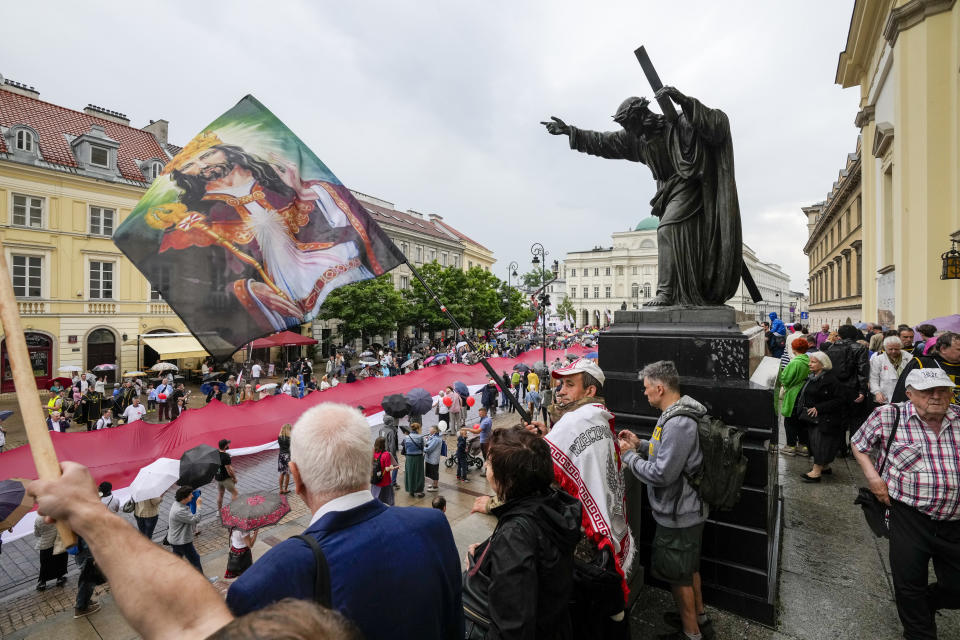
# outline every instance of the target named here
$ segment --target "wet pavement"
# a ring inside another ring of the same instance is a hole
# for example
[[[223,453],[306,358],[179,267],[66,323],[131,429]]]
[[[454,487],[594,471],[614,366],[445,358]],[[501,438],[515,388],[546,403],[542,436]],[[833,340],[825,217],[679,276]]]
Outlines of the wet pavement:
[[[785,510],[777,627],[772,629],[707,606],[719,640],[896,640],[902,637],[891,586],[886,541],[873,538],[853,500],[862,477],[854,460],[837,460],[832,477],[818,484],[803,484],[798,476],[809,469],[806,458],[783,457],[780,468]],[[88,618],[72,620],[72,608],[76,590],[76,570],[71,560],[67,587],[33,591],[37,565],[31,537],[5,545],[0,560],[0,637],[15,639],[67,638],[111,640],[136,637],[113,604],[108,585],[97,590],[104,609]],[[493,528],[493,518],[469,512],[475,498],[488,492],[487,482],[475,471],[470,484],[457,483],[454,470],[441,466],[440,494],[447,498],[447,513],[461,557],[469,544],[483,540]],[[205,486],[203,518],[196,543],[207,576],[222,576],[226,564],[228,537],[215,518],[216,486]],[[652,638],[669,630],[661,621],[663,612],[674,609],[669,593],[656,588],[643,587],[631,612],[632,638]],[[276,488],[276,451],[236,458],[240,491]],[[289,495],[292,511],[281,524],[263,531],[254,549],[255,559],[281,540],[301,532],[311,518],[305,506],[293,493]],[[942,640],[960,640],[960,612],[954,611],[938,616],[939,636]],[[433,492],[418,500],[398,491],[397,505],[429,508]],[[161,541],[166,531],[165,518],[161,517],[154,539]],[[513,422],[509,416],[496,420],[498,428]],[[224,592],[230,582],[220,579],[215,585]],[[160,513],[165,514],[172,498],[167,495]]]

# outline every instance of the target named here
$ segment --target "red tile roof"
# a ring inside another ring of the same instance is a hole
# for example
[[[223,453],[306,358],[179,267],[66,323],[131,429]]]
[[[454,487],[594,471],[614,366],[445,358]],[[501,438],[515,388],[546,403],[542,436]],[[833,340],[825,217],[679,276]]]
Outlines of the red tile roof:
[[[396,227],[415,233],[427,235],[445,240],[449,242],[456,242],[456,240],[435,227],[429,220],[425,220],[407,213],[377,205],[365,200],[358,199],[363,206],[379,224],[384,224]]]
[[[169,157],[151,133],[132,127],[8,91],[0,90],[0,126],[9,127],[20,124],[31,126],[38,134],[41,156],[47,162],[72,167],[78,167],[68,140],[64,134],[76,137],[88,133],[93,124],[102,126],[109,137],[119,143],[117,165],[122,176],[127,179],[144,183],[150,182],[141,172],[137,162],[155,158],[166,163]],[[5,150],[0,136],[0,150]]]
[[[447,224],[441,220],[435,220],[435,223],[445,228],[462,240],[466,241],[479,247],[484,250],[489,251],[486,247],[467,236],[458,230]]]

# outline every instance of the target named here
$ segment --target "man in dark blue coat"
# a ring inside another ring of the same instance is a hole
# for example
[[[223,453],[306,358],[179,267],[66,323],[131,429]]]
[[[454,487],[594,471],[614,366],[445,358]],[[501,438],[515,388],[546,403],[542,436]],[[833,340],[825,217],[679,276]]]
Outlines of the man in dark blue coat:
[[[442,512],[433,509],[388,507],[372,498],[369,487],[373,453],[369,427],[361,412],[345,405],[324,403],[305,412],[292,430],[290,470],[297,492],[314,514],[305,534],[316,539],[329,565],[332,607],[354,622],[368,640],[410,638],[421,640],[463,638],[460,562],[449,524]],[[276,545],[231,585],[227,597],[228,607],[239,616],[287,597],[315,600],[316,562],[309,543],[295,537]],[[416,592],[416,603],[395,595]]]

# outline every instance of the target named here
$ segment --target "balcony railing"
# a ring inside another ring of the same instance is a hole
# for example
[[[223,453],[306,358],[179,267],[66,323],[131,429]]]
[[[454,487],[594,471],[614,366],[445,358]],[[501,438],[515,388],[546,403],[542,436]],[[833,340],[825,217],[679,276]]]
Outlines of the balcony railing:
[[[101,315],[116,314],[116,303],[95,302],[87,303],[87,314]]]
[[[41,301],[18,301],[17,304],[20,315],[34,315],[46,313],[46,303]]]
[[[160,302],[153,302],[148,305],[148,310],[149,314],[154,315],[169,315],[173,314],[172,310],[168,304]]]

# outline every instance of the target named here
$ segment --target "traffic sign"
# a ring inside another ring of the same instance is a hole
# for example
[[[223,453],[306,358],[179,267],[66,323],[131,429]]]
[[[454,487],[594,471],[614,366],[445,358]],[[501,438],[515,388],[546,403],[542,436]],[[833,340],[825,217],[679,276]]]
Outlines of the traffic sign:
[[[807,311],[802,311],[800,314],[800,318],[803,320],[805,320],[809,318],[809,315]]]

